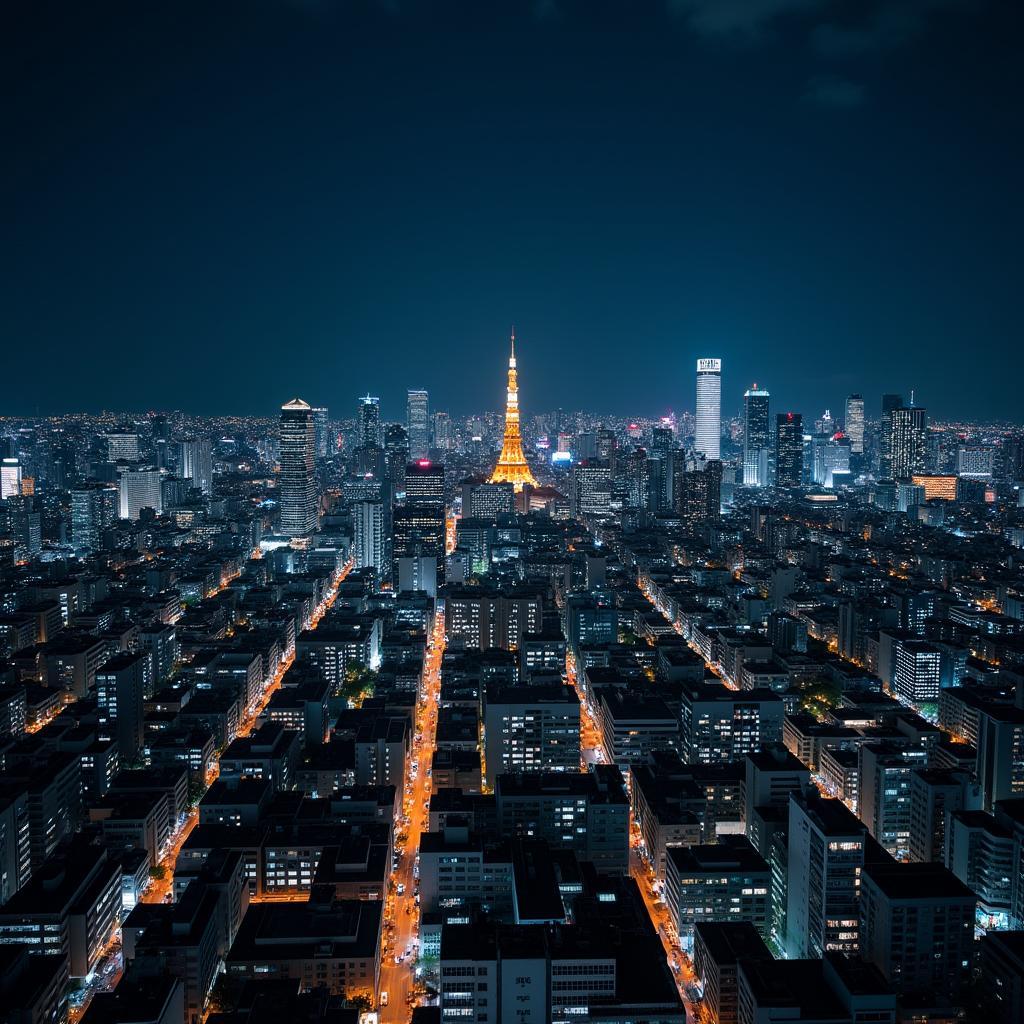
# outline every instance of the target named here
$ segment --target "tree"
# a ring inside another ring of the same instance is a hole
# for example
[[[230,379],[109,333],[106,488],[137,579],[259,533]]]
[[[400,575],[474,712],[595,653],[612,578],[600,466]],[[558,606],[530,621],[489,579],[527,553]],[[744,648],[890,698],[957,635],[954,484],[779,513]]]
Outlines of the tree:
[[[358,705],[367,698],[372,696],[374,692],[377,673],[360,661],[353,661],[347,667],[344,679],[339,689],[339,694],[353,704]]]

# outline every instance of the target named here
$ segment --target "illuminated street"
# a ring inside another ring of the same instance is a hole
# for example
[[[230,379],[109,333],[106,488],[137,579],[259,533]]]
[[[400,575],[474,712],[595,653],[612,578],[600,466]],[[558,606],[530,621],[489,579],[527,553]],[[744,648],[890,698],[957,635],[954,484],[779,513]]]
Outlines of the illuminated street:
[[[666,954],[666,960],[681,995],[693,1020],[697,1011],[688,994],[687,988],[694,980],[691,963],[679,946],[673,922],[666,906],[655,891],[655,876],[641,854],[641,838],[639,826],[630,814],[630,873],[637,885]],[[589,761],[606,762],[607,756],[597,722],[585,698],[585,691],[577,675],[574,660],[570,654],[565,662],[569,683],[575,688],[581,703],[581,757],[585,768]]]
[[[381,1022],[404,1022],[409,1019],[414,999],[415,976],[414,971],[418,938],[419,909],[417,901],[418,882],[414,871],[421,833],[426,829],[431,788],[430,768],[434,751],[440,686],[440,670],[445,644],[443,606],[439,602],[432,640],[427,650],[421,691],[416,707],[415,733],[408,763],[402,804],[403,819],[396,824],[395,848],[402,851],[388,889],[385,911],[385,927],[380,976],[380,994],[387,993],[387,1006],[381,1008]]]

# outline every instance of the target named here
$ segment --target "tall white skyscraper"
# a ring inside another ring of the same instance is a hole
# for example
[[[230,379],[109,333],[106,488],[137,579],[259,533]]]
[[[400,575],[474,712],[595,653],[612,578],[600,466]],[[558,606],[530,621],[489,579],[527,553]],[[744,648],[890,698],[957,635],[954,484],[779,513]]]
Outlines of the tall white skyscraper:
[[[180,443],[179,474],[182,478],[192,480],[192,486],[206,495],[212,495],[213,465],[211,441],[207,438],[198,439],[188,438]]]
[[[154,467],[142,467],[121,471],[119,478],[120,499],[119,503],[120,519],[139,520],[142,508],[151,508],[158,514],[162,512],[163,506],[162,500],[161,473]]]
[[[412,461],[427,458],[429,454],[429,398],[427,390],[419,389],[409,389],[407,393],[407,429],[409,445],[409,456]]]
[[[721,358],[702,358],[697,361],[695,451],[707,460],[720,460],[721,438]]]
[[[312,408],[303,400],[297,398],[282,406],[280,424],[280,521],[282,534],[293,537],[307,537],[318,528],[318,499],[315,472],[315,426]]]
[[[372,568],[376,572],[378,585],[385,575],[387,568],[385,558],[385,511],[383,503],[379,501],[360,501],[353,508],[354,530],[354,545],[355,565],[360,568]]]

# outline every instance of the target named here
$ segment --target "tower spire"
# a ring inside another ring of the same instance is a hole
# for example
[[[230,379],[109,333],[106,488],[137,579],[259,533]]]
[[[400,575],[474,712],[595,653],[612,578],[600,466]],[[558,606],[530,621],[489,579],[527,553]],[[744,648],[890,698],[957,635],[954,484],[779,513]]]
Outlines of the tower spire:
[[[508,373],[505,427],[502,449],[497,463],[490,479],[492,483],[508,482],[513,484],[516,491],[520,491],[525,483],[536,486],[536,481],[526,460],[522,445],[519,418],[517,368],[515,353],[515,330],[513,325],[511,332],[511,346]]]

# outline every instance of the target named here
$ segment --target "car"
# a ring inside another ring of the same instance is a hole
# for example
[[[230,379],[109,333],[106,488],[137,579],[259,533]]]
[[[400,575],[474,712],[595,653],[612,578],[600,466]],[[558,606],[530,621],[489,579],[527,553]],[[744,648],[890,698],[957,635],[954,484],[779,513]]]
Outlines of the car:
[[[380,994],[379,1005],[382,1008],[388,1005],[389,996],[387,990],[383,990]]]
[[[397,888],[397,892],[399,896],[404,895],[406,888],[404,883],[398,883]]]
[[[396,955],[394,957],[394,964],[396,965],[400,965],[402,961],[400,956]]]

